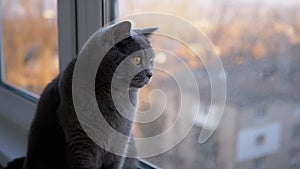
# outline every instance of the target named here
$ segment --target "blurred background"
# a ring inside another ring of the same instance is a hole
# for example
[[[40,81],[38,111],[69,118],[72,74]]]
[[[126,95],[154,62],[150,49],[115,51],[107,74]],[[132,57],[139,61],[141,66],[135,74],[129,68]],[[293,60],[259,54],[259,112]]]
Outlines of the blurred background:
[[[201,100],[196,123],[186,138],[175,148],[159,156],[148,158],[146,160],[164,169],[182,168],[197,169],[300,169],[300,1],[294,0],[281,1],[277,0],[191,0],[187,1],[177,0],[119,0],[119,17],[145,12],[161,12],[171,14],[185,19],[194,25],[210,39],[222,61],[225,71],[225,76],[227,83],[227,99],[224,114],[220,125],[212,137],[203,144],[199,144],[199,135],[203,127],[203,118],[205,118],[210,106],[219,107],[218,103],[211,105],[211,90],[208,74],[201,60],[186,46],[173,40],[156,35],[151,38],[152,47],[165,49],[182,58],[189,66],[197,79]],[[5,82],[39,95],[46,84],[58,74],[58,45],[56,5],[56,0],[4,0],[1,7],[2,15],[4,69]],[[151,84],[141,91],[140,110],[144,110],[150,107],[148,95],[154,89],[159,88],[165,92],[168,102],[163,114],[156,120],[147,124],[136,124],[135,129],[135,137],[147,137],[156,135],[165,130],[173,124],[179,112],[180,95],[177,84],[169,75],[156,71]],[[180,63],[168,52],[160,51],[156,53],[155,64],[163,65],[175,74],[180,75],[181,69]],[[184,30],[184,26],[176,25],[176,29],[192,43],[197,52],[207,57],[211,55],[199,44],[194,44],[194,36]],[[170,135],[165,138],[165,142],[170,141],[174,136]],[[191,104],[183,106],[194,106]],[[144,20],[148,24],[149,20]]]
[[[57,9],[56,0],[2,0],[1,4],[3,47],[5,79],[6,82],[15,86],[29,91],[37,95],[41,93],[46,84],[50,82],[59,72],[58,55]]]

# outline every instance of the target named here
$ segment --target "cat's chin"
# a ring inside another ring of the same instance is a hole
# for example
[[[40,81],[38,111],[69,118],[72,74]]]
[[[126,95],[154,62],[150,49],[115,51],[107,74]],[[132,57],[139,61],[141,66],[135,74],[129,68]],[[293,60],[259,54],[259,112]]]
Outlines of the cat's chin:
[[[137,84],[131,83],[129,86],[130,89],[139,89],[143,87],[147,84],[149,83],[144,83],[140,84],[142,83]]]
[[[139,90],[139,88],[130,88],[129,87],[128,92],[136,92],[136,94]]]
[[[146,85],[130,85],[129,89],[139,89],[145,86]]]
[[[136,88],[137,89],[142,88],[148,84],[149,84],[150,80],[145,81],[147,80],[139,81],[141,80],[134,81],[134,80],[129,84],[129,88]]]

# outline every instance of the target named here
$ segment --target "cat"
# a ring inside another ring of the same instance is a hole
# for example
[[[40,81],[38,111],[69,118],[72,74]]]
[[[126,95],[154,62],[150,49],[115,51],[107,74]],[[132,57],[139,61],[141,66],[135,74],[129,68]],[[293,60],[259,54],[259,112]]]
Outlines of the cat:
[[[77,118],[72,99],[72,82],[73,72],[77,59],[72,60],[66,68],[66,69],[47,85],[40,97],[37,107],[36,113],[30,129],[28,141],[28,149],[24,164],[24,169],[119,169],[123,168],[128,169],[133,169],[138,168],[137,159],[127,157],[119,156],[107,151],[96,144],[92,140],[84,131]],[[136,107],[138,94],[138,89],[149,83],[152,76],[154,53],[150,44],[149,37],[157,28],[139,29],[131,29],[131,24],[127,20],[113,25],[106,29],[112,29],[116,36],[124,31],[129,31],[130,36],[120,41],[109,50],[104,57],[98,69],[95,81],[95,93],[98,106],[105,120],[117,131],[127,136],[131,136],[133,122],[125,118],[119,113],[114,105],[111,92],[112,78],[119,64],[127,58],[130,57],[131,64],[127,71],[130,71],[141,64],[146,64],[147,68],[137,73],[130,81],[128,88],[131,103]],[[147,52],[137,56],[132,54],[136,52],[147,48]],[[126,143],[134,146],[134,142],[128,142]],[[124,145],[124,153],[126,153],[126,145]],[[127,75],[123,72],[122,77]],[[87,44],[87,46],[96,44]],[[136,112],[129,112],[133,114]]]

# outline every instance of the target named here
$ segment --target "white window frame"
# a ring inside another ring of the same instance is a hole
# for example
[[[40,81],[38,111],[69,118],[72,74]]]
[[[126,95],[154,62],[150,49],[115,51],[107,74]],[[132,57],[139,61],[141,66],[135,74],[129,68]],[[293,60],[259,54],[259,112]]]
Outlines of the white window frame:
[[[31,122],[34,116],[38,97],[25,92],[15,87],[13,87],[1,82],[0,87],[0,165],[6,166],[8,162],[18,157],[24,156],[26,152],[27,142],[27,137]],[[75,57],[82,46],[89,36],[103,25],[103,5],[105,0],[57,0],[58,19],[59,63],[60,71],[64,70],[69,61]],[[1,58],[3,58],[2,41],[2,31],[0,28],[1,36]],[[1,75],[4,75],[3,66],[0,66],[1,70],[0,71]]]

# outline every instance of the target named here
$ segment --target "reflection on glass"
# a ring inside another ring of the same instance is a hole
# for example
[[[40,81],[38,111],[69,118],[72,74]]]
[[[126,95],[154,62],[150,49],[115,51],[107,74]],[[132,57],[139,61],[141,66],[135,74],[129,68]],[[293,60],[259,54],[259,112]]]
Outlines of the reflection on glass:
[[[201,100],[199,111],[199,116],[193,128],[186,138],[178,146],[164,154],[145,159],[165,169],[183,168],[190,169],[251,169],[255,168],[274,169],[300,169],[299,151],[300,147],[299,132],[300,72],[300,1],[296,0],[281,1],[277,0],[222,0],[216,1],[202,0],[193,0],[189,1],[171,0],[164,1],[158,0],[149,1],[131,0],[119,0],[120,17],[145,12],[164,12],[186,19],[207,35],[214,45],[222,61],[226,72],[227,86],[227,100],[224,114],[220,125],[212,137],[206,142],[202,144],[198,143],[199,134],[202,128],[201,124],[210,106],[219,106],[210,104],[211,92],[209,78],[205,68],[197,57],[185,47],[156,35],[152,39],[153,47],[167,50],[182,58],[189,66],[197,78]],[[149,137],[161,133],[173,124],[178,114],[180,99],[180,93],[174,81],[167,75],[156,71],[150,85],[141,92],[140,106],[142,110],[149,108],[149,102],[148,93],[157,88],[163,90],[168,98],[168,104],[163,114],[157,120],[147,124],[140,124],[135,126],[135,137]],[[170,68],[175,73],[180,73],[180,68],[169,53],[161,51],[156,54],[156,64],[160,64]],[[193,42],[193,36],[184,31],[184,25],[177,25],[179,30]],[[145,18],[146,24],[155,26],[155,22],[151,23]],[[165,138],[165,142],[169,142],[172,136]],[[202,50],[200,44],[195,44],[195,47],[199,46],[198,51]]]
[[[8,83],[27,90],[36,94],[40,94],[45,85],[58,74],[58,44],[56,6],[56,0],[11,0],[7,1],[1,1],[2,29],[3,52],[4,58],[5,75],[4,80]]]

